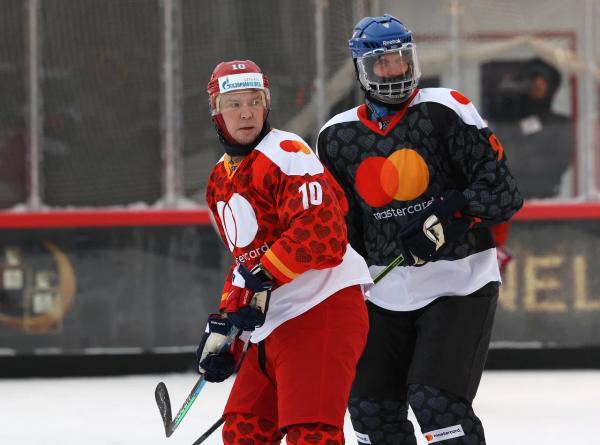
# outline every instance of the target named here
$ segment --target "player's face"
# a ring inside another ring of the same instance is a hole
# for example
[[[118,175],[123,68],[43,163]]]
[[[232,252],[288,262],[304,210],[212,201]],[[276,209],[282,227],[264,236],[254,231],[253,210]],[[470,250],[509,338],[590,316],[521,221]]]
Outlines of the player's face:
[[[533,80],[530,87],[529,92],[529,96],[533,99],[540,100],[544,99],[547,95],[548,91],[548,81],[542,76],[536,76]]]
[[[380,56],[374,64],[372,70],[375,75],[381,78],[391,78],[401,76],[406,73],[409,67],[405,60],[397,53],[390,53]]]
[[[223,94],[220,99],[219,108],[228,132],[236,142],[243,145],[252,143],[262,130],[266,111],[264,95],[261,91],[251,90]]]

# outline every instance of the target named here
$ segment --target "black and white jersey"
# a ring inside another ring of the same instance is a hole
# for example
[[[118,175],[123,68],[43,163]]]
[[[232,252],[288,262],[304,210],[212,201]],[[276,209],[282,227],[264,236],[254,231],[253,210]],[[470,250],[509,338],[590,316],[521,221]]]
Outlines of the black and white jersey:
[[[487,126],[470,100],[457,91],[443,88],[429,88],[415,91],[403,109],[382,123],[370,120],[364,104],[335,116],[322,127],[318,139],[317,150],[320,158],[347,193],[349,211],[346,219],[350,243],[367,261],[374,275],[403,252],[398,233],[446,191],[461,190],[469,202],[461,213],[472,221],[471,229],[462,238],[441,247],[436,260],[419,267],[398,267],[371,291],[369,299],[379,306],[392,310],[417,310],[442,295],[468,295],[491,281],[501,281],[490,226],[508,220],[522,205],[522,198],[506,163],[506,156],[499,140]]]

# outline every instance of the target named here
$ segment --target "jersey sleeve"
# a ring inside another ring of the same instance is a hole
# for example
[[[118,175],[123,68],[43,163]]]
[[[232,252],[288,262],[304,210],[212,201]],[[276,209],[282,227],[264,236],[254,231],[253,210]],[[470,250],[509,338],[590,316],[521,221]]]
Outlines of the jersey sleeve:
[[[497,224],[508,220],[522,207],[523,199],[517,187],[516,181],[510,172],[501,143],[492,131],[486,127],[480,131],[470,148],[469,162],[463,163],[465,175],[469,178],[469,184],[463,192],[468,201],[467,207],[462,212],[480,218],[483,223],[490,224]]]
[[[232,283],[232,273],[236,265],[235,264],[231,264],[226,274],[224,283],[223,288],[221,292],[219,308],[220,310],[224,310],[226,299],[228,294],[231,289]]]
[[[468,202],[466,207],[460,212],[471,219],[473,224],[491,226],[508,220],[522,207],[523,199],[519,191],[515,180],[509,169],[503,147],[496,135],[486,126],[478,122],[484,122],[471,102],[461,116],[450,110],[446,110],[446,129],[445,138],[447,142],[454,169],[461,173],[464,180],[464,186],[463,193]]]
[[[353,192],[353,188],[343,179],[345,176],[340,174],[337,170],[335,162],[330,158],[327,146],[326,136],[322,131],[319,135],[317,144],[318,150],[318,157],[334,180],[345,196],[348,210],[345,215],[345,221],[347,229],[347,233],[348,241],[352,246],[361,256],[366,257],[366,250],[363,239],[363,226],[359,203],[357,201]]]
[[[347,205],[340,190],[336,190],[337,184],[330,177],[326,170],[300,175],[286,175],[273,164],[271,168],[275,169],[272,174],[277,180],[274,193],[280,225],[284,228],[281,234],[261,258],[261,263],[279,284],[287,283],[308,270],[334,267],[341,263],[347,246],[346,228],[344,222],[344,209]],[[307,156],[315,156],[315,162],[319,162],[314,153],[310,152]]]
[[[347,198],[344,191],[335,178],[331,172],[325,167],[324,173],[327,181],[331,187],[340,207],[341,210],[344,215],[348,214],[349,208]]]

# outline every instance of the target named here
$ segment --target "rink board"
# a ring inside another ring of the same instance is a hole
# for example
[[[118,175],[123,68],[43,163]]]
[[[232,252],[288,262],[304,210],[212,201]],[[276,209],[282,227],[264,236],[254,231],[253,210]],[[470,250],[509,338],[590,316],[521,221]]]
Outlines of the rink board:
[[[12,217],[19,224],[28,228],[6,228],[0,232],[0,354],[130,354],[167,351],[176,352],[180,347],[196,344],[203,331],[207,314],[218,306],[227,262],[226,252],[205,213],[181,213],[133,212],[129,215],[109,213],[98,214],[76,213],[39,216],[43,224],[36,227],[36,220],[23,219],[22,215]],[[0,226],[9,224],[0,217]]]
[[[229,255],[216,235],[205,210],[180,212],[55,212],[40,214],[3,214],[0,219],[0,356],[109,355],[145,355],[192,352],[203,330],[205,317],[217,307]],[[600,348],[600,206],[542,206],[528,205],[513,221],[508,244],[515,258],[506,271],[492,339],[493,349]]]

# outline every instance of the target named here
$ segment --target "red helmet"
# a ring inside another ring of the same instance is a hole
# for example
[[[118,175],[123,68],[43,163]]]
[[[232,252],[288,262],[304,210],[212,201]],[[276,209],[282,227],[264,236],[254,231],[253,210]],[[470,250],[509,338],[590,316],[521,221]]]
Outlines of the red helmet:
[[[230,136],[225,126],[219,107],[219,100],[221,94],[233,91],[249,89],[254,89],[262,91],[265,108],[269,111],[270,105],[270,100],[269,83],[268,79],[257,64],[250,60],[235,60],[219,63],[214,69],[207,87],[207,92],[209,96],[209,105],[212,117],[218,132],[227,142],[235,144],[235,140]]]

